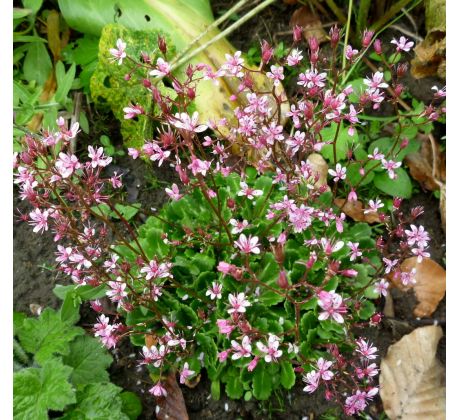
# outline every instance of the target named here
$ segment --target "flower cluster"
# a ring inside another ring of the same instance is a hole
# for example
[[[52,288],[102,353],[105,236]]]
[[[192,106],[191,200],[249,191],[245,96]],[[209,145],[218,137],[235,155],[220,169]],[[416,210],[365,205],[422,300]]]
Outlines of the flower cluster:
[[[374,301],[387,294],[389,275],[405,284],[413,283],[415,272],[402,272],[401,261],[410,256],[427,257],[428,233],[414,222],[423,211],[417,207],[407,217],[400,209],[402,199],[394,198],[392,206],[376,197],[367,199],[363,214],[376,214],[387,234],[375,238],[369,225],[350,224],[338,199],[353,203],[366,193],[360,188],[374,169],[385,170],[389,180],[396,181],[401,165],[399,155],[407,145],[399,131],[389,149],[366,152],[359,148],[360,116],[370,109],[377,110],[386,100],[396,106],[403,90],[401,79],[407,69],[404,65],[385,61],[392,78],[378,71],[362,80],[362,90],[340,81],[371,46],[382,56],[382,45],[369,30],[364,32],[361,50],[346,45],[344,70],[325,65],[318,40],[310,38],[306,53],[301,48],[298,27],[294,31],[294,45],[283,59],[275,60],[269,43],[262,44],[262,62],[258,71],[247,66],[241,52],[227,55],[221,68],[212,70],[207,64],[188,65],[185,77],[175,75],[165,56],[144,63],[153,82],[145,83],[145,74],[139,76],[139,83],[151,92],[161,114],[149,115],[141,106],[126,102],[125,119],[144,114],[158,124],[158,134],[139,149],[129,148],[130,157],[173,168],[181,182],[165,189],[171,201],[137,228],[124,217],[116,202],[123,185],[120,175],[104,176],[111,161],[102,148],[89,147],[87,160],[69,152],[69,141],[79,132],[76,125],[67,129],[63,120],[58,121],[59,132],[24,137],[23,151],[14,160],[20,197],[34,206],[28,215],[22,215],[38,234],[51,230],[58,245],[57,269],[71,278],[77,288],[93,288],[100,299],[91,301],[91,307],[100,313],[107,304],[114,323],[101,313],[93,330],[107,348],[113,348],[126,336],[143,349],[139,363],[159,379],[149,391],[158,398],[168,395],[161,378],[169,369],[178,369],[182,384],[205,367],[211,380],[231,384],[242,378],[242,387],[225,387],[234,399],[250,388],[256,398],[266,398],[276,386],[293,386],[289,378],[307,370],[305,392],[312,393],[323,387],[326,398],[340,402],[349,416],[362,412],[379,389],[371,383],[378,372],[375,348],[362,338],[353,338],[353,327],[379,324]],[[203,121],[197,112],[188,112],[200,80],[218,81],[226,77],[236,86],[234,120]],[[426,122],[439,118],[445,110],[438,102],[446,93],[436,88],[434,102],[416,116]],[[297,94],[288,99],[280,85],[288,72],[296,72]],[[109,53],[119,65],[126,57],[126,45],[121,39]],[[339,55],[340,31],[335,27],[331,29],[332,64]],[[167,77],[175,92],[174,96],[159,92],[154,82]],[[397,52],[407,52],[414,44],[402,37],[394,42]],[[272,89],[258,87],[254,72],[265,79]],[[274,381],[261,380],[267,370]]]

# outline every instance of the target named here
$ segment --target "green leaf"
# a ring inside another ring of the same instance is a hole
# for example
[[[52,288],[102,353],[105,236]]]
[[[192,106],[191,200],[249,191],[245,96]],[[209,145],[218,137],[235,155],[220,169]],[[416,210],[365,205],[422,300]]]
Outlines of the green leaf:
[[[71,379],[72,383],[76,386],[109,381],[109,376],[107,370],[112,362],[112,357],[102,345],[99,340],[93,337],[85,335],[78,337],[70,343],[70,350],[69,354],[63,357],[63,362],[67,365],[73,368]]]
[[[75,78],[76,68],[75,62],[72,64],[69,70],[65,73],[64,66],[60,60],[56,65],[56,69],[57,89],[55,95],[55,100],[63,105],[72,86],[72,84]],[[58,67],[62,68],[61,73],[58,77],[59,70],[58,72]]]
[[[294,369],[292,365],[289,361],[284,361],[280,363],[281,369],[281,385],[286,389],[290,389],[294,386],[295,382],[295,374]]]
[[[272,377],[268,370],[268,366],[264,363],[260,362],[259,363],[254,372],[253,383],[253,393],[255,397],[259,400],[267,400],[271,394],[272,388]]]
[[[244,393],[244,389],[241,385],[241,383],[239,375],[233,375],[228,377],[227,376],[227,380],[225,389],[227,394],[229,398],[236,399],[240,399]]]
[[[317,326],[318,322],[317,316],[315,315],[313,311],[311,311],[304,314],[301,319],[300,326],[302,335],[306,337],[308,334],[309,330],[310,330]]]
[[[31,10],[33,14],[35,14],[39,11],[42,6],[43,0],[22,0],[23,6],[26,8]]]
[[[412,183],[410,178],[406,171],[402,168],[395,169],[395,174],[397,175],[397,179],[390,179],[387,172],[383,172],[376,175],[374,179],[374,185],[379,189],[390,196],[403,198],[407,199],[411,198],[412,192]]]
[[[214,400],[218,401],[220,398],[221,387],[220,386],[220,381],[218,380],[213,380],[211,384],[211,395]]]
[[[142,405],[139,398],[135,393],[129,391],[125,391],[120,394],[120,396],[122,403],[122,411],[128,416],[130,420],[136,420],[142,412]]]
[[[363,320],[367,320],[375,313],[376,309],[374,304],[370,301],[365,300],[362,304],[358,312],[359,318]]]
[[[100,420],[104,419],[117,420],[129,420],[128,415],[122,412],[123,404],[120,395],[121,388],[109,382],[85,385],[85,387],[77,391],[77,398],[78,404],[66,412],[66,415],[61,418],[61,420]]]
[[[23,326],[19,333],[19,338],[22,345],[26,351],[35,355],[35,359],[38,363],[42,363],[55,354],[67,355],[69,351],[69,344],[71,340],[77,336],[84,334],[84,330],[70,325],[62,321],[60,317],[60,313],[56,312],[47,307],[41,314],[39,319],[28,318],[24,320]]]
[[[372,234],[372,230],[368,223],[356,223],[348,232],[348,234],[351,240],[358,241],[369,238]]]
[[[26,316],[24,313],[20,312],[13,311],[13,333],[14,335],[18,335],[19,331],[22,329],[23,323],[26,318]]]
[[[52,70],[52,63],[47,50],[43,43],[39,42],[31,43],[26,54],[23,65],[23,71],[25,80],[30,81],[28,82],[36,81],[38,85],[44,85],[44,84]]]
[[[97,299],[105,296],[106,292],[107,286],[103,284],[96,287],[89,285],[78,286],[76,285],[66,285],[68,286],[60,285],[56,285],[53,290],[53,293],[60,299],[64,300],[68,293],[74,293],[78,296],[84,301]]]
[[[183,326],[192,326],[197,324],[198,322],[198,318],[194,310],[190,307],[186,305],[180,303],[180,307],[176,314],[177,319],[179,323]]]
[[[63,303],[60,310],[61,320],[65,323],[74,325],[73,324],[77,323],[80,318],[79,310],[80,308],[81,299],[79,299],[75,292],[71,293],[67,293]]]
[[[349,136],[347,127],[341,125],[337,136],[336,143],[336,153],[337,161],[343,160],[346,158],[348,150],[351,144],[358,142],[358,136],[356,130],[353,136]],[[330,141],[334,140],[336,134],[337,128],[337,123],[333,123],[328,127],[327,127],[320,131],[324,142],[325,141]],[[333,144],[329,144],[331,145],[326,145],[321,149],[321,153],[325,159],[326,159],[330,162],[334,162]]]
[[[121,215],[124,218],[128,221],[132,219],[139,211],[141,207],[141,203],[136,203],[128,205],[116,204],[115,207],[116,209]],[[119,218],[117,214],[114,211],[111,216],[117,219]]]
[[[13,19],[20,19],[29,15],[33,12],[32,11],[31,9],[15,8],[17,7],[13,8]]]
[[[48,410],[61,411],[69,404],[76,403],[75,394],[68,380],[73,368],[63,365],[59,359],[52,359],[46,361],[41,368],[27,368],[15,373],[13,377],[13,387],[14,399],[13,404],[14,418],[18,420],[24,419],[37,420],[46,420],[49,418],[47,414]]]

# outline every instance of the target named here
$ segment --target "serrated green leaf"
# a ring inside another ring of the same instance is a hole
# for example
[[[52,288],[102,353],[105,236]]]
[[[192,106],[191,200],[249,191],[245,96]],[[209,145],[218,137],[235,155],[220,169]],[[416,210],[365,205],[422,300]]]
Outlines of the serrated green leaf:
[[[19,332],[22,328],[23,323],[26,318],[26,316],[24,313],[20,312],[13,311],[13,335],[18,335]]]
[[[63,365],[59,359],[52,359],[46,361],[41,368],[27,368],[15,373],[13,379],[13,385],[14,399],[13,406],[14,418],[18,420],[48,420],[48,410],[61,411],[69,404],[75,403],[75,393],[68,379],[73,369]]]
[[[272,390],[272,376],[269,372],[268,367],[265,363],[259,362],[259,363],[254,372],[253,381],[253,393],[255,397],[259,400],[267,400],[271,394]]]
[[[284,361],[280,363],[281,371],[281,385],[286,389],[290,389],[294,386],[295,382],[295,374],[294,369],[292,365],[289,361]]]
[[[122,412],[123,404],[120,395],[121,388],[109,382],[86,385],[83,389],[77,391],[77,398],[78,404],[65,413],[67,414],[60,419],[62,420],[100,420],[104,419],[117,420],[129,420],[128,415]]]
[[[75,292],[65,294],[65,298],[60,310],[61,319],[64,323],[73,325],[73,324],[77,323],[80,318],[79,312],[81,300]]]
[[[107,286],[103,284],[96,287],[89,285],[78,286],[76,285],[66,285],[68,286],[60,285],[56,285],[53,290],[53,293],[60,299],[64,300],[68,293],[73,292],[79,296],[83,300],[92,300],[100,298],[105,296],[106,292]]]
[[[139,398],[135,393],[129,391],[125,391],[120,394],[120,396],[122,403],[122,411],[128,416],[130,420],[136,420],[142,412],[142,405]]]
[[[23,326],[19,332],[19,337],[21,344],[27,352],[34,354],[35,360],[39,363],[43,363],[55,354],[66,355],[69,351],[69,344],[71,340],[77,336],[84,334],[84,329],[72,326],[62,321],[60,317],[60,313],[56,312],[47,307],[41,314],[39,319],[28,318],[24,321]]]
[[[227,382],[225,388],[227,394],[229,398],[236,399],[240,399],[242,396],[244,392],[244,388],[241,386],[241,382],[239,376],[231,376],[227,378]]]
[[[311,311],[304,314],[301,319],[300,326],[302,335],[306,337],[308,334],[309,330],[313,328],[318,324],[318,320],[316,315],[315,315],[313,311]]]
[[[76,386],[109,381],[109,376],[106,370],[112,363],[112,357],[96,338],[85,336],[78,337],[70,343],[70,349],[69,354],[63,357],[63,362],[67,365],[73,368],[71,379],[72,383]]]

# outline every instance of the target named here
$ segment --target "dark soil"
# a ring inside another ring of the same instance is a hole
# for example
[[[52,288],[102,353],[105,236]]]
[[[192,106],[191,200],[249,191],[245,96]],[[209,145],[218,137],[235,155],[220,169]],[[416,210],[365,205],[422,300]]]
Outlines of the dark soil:
[[[201,381],[194,389],[182,388],[190,419],[297,419],[316,418],[332,407],[320,394],[306,395],[300,382],[289,392],[281,392],[266,402],[259,403],[253,400],[248,402],[230,400],[223,393],[220,401],[214,401],[210,395],[210,382],[203,371]],[[30,304],[59,308],[60,302],[51,292],[56,283],[63,284],[67,279],[57,277],[53,269],[56,246],[50,233],[39,235],[33,234],[30,226],[15,221],[14,236],[14,309],[28,313]],[[159,208],[165,200],[164,187],[175,181],[175,173],[168,167],[159,168],[139,160],[134,161],[125,156],[120,158],[107,170],[124,172],[124,181],[127,186],[127,198],[129,202],[140,202],[147,213],[153,208]],[[394,301],[395,318],[385,320],[377,327],[365,329],[359,332],[378,347],[382,357],[386,354],[388,347],[416,328],[431,323],[439,323],[445,332],[445,297],[431,319],[417,320],[412,312],[416,302],[414,295],[392,289],[391,293]],[[296,6],[288,6],[280,1],[266,9],[257,17],[248,22],[230,37],[231,42],[239,49],[247,51],[249,47],[260,44],[262,38],[274,43],[283,41],[290,44],[289,21]],[[142,400],[143,410],[142,419],[155,419],[155,400],[147,391],[151,383],[145,369],[137,368],[136,361],[139,356],[139,350],[126,341],[113,352],[115,360],[110,369],[112,381],[126,389],[136,392]],[[430,193],[419,193],[405,204],[405,210],[422,204],[426,211],[419,220],[431,235],[430,257],[445,267],[445,234],[441,227],[439,212],[439,201]],[[89,136],[80,136],[79,147],[82,151],[101,134],[108,134],[115,143],[120,143],[118,123],[111,118],[102,129],[110,132],[94,132]],[[408,76],[407,84],[411,94],[425,101],[432,85],[441,83],[433,79],[414,80]],[[95,320],[95,314],[84,303],[80,324],[89,330]],[[216,17],[223,10],[227,10],[233,2],[226,0],[212,2]],[[378,399],[368,410],[375,419],[384,411]],[[445,336],[438,347],[438,356],[445,365]],[[15,206],[22,212],[27,212],[27,206],[15,195]],[[98,120],[99,115],[93,115],[94,123]],[[324,19],[322,23],[328,23],[329,19]],[[383,311],[383,300],[379,310]],[[90,121],[90,127],[97,126]],[[139,215],[140,221],[146,216]]]

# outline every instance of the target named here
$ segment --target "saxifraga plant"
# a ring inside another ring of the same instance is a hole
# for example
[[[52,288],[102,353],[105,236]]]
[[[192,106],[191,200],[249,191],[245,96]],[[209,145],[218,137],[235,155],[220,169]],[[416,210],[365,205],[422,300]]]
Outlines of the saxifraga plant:
[[[428,234],[413,222],[424,210],[415,207],[407,216],[400,209],[400,197],[385,205],[377,196],[367,201],[363,213],[378,215],[384,234],[374,238],[369,224],[349,224],[334,199],[342,196],[352,203],[358,200],[363,183],[375,170],[386,171],[389,181],[398,184],[399,156],[408,143],[402,134],[408,124],[424,125],[442,116],[445,90],[436,90],[433,103],[415,116],[399,111],[398,100],[403,90],[401,79],[408,66],[394,63],[414,45],[403,37],[395,41],[396,53],[387,58],[378,39],[365,30],[360,50],[345,46],[345,67],[340,62],[340,32],[335,26],[330,32],[331,59],[325,59],[315,38],[309,39],[307,52],[300,50],[301,28],[294,28],[294,43],[286,57],[275,62],[270,44],[263,42],[259,73],[272,80],[274,89],[259,93],[254,87],[251,70],[245,67],[240,51],[228,59],[216,74],[205,65],[189,65],[183,82],[173,77],[165,57],[152,63],[146,52],[139,63],[127,54],[123,39],[110,52],[116,64],[129,59],[136,68],[131,74],[150,91],[159,111],[152,117],[159,129],[158,137],[145,143],[141,150],[129,149],[129,154],[135,159],[141,156],[161,166],[171,164],[183,185],[165,189],[171,200],[159,211],[153,211],[141,227],[127,221],[117,209],[117,196],[123,186],[120,174],[104,177],[104,169],[111,161],[101,148],[89,147],[89,159],[82,160],[68,152],[69,141],[78,131],[77,124],[68,129],[61,119],[59,132],[24,136],[23,151],[14,158],[21,198],[29,201],[35,209],[22,217],[39,233],[51,229],[58,244],[58,270],[70,276],[75,285],[105,286],[114,310],[101,313],[93,330],[107,348],[114,348],[126,336],[142,349],[139,365],[145,365],[155,382],[149,391],[158,398],[168,395],[163,380],[166,372],[179,370],[181,384],[205,368],[212,382],[211,393],[218,399],[222,382],[230,398],[241,398],[246,391],[262,401],[280,387],[291,388],[302,373],[307,393],[322,391],[326,399],[338,403],[348,415],[360,413],[377,393],[377,349],[359,333],[363,327],[378,324],[381,318],[372,301],[387,293],[389,276],[406,284],[414,281],[414,273],[401,272],[400,263],[409,256],[427,257]],[[234,120],[200,121],[198,113],[190,111],[198,83],[203,79],[219,80],[222,76],[236,80],[248,105],[234,109]],[[370,107],[377,111],[384,102],[392,105],[397,116],[391,148],[362,154],[357,133],[361,124],[359,117]],[[378,71],[364,80],[362,92],[342,83],[353,65],[373,46],[390,78]],[[276,94],[275,88],[283,79],[285,65],[299,70],[297,94],[288,100]],[[159,78],[166,78],[177,94],[172,99],[154,87]],[[126,119],[146,112],[127,98]],[[282,106],[289,105],[288,121],[283,128]],[[104,312],[100,300],[91,302],[96,312]],[[360,167],[353,177],[346,171],[352,165]],[[161,38],[157,46],[165,54],[167,47]],[[318,152],[325,156],[333,168],[328,169]],[[329,173],[332,189],[326,184]]]

